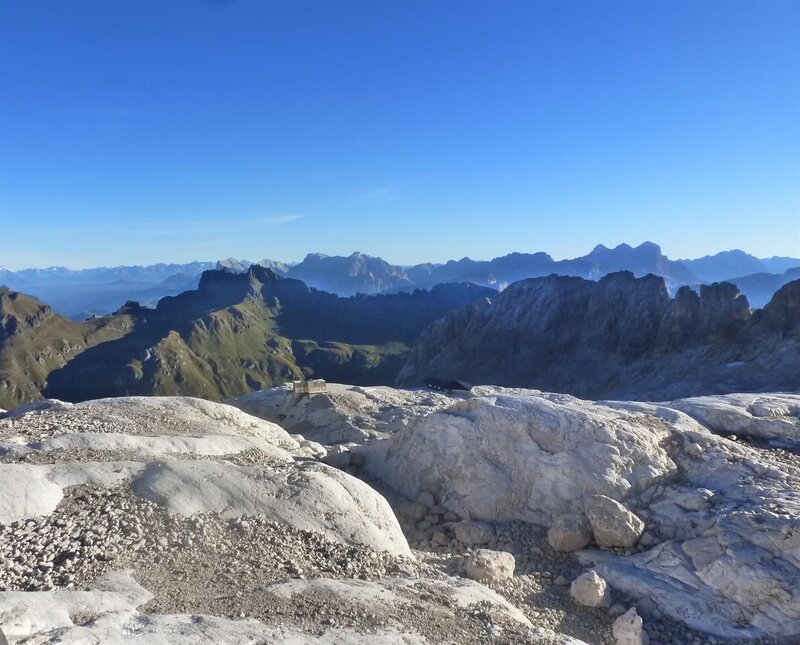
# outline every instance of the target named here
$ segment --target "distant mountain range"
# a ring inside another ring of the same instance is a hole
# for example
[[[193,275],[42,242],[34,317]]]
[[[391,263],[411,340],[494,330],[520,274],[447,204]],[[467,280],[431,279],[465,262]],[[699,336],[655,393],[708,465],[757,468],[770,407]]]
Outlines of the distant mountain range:
[[[540,389],[590,398],[663,400],[703,394],[800,389],[800,279],[782,286],[763,309],[751,310],[748,301],[730,282],[701,287],[699,294],[684,286],[671,298],[663,279],[652,275],[637,279],[631,272],[618,272],[593,282],[578,277],[554,276],[519,281],[490,301],[452,312],[427,329],[398,378],[400,386],[420,385],[431,379]]]
[[[663,278],[672,292],[685,285],[696,289],[701,285],[725,280],[736,284],[754,306],[763,306],[779,287],[795,278],[800,258],[778,257],[758,258],[738,249],[692,260],[672,260],[665,256],[658,245],[646,242],[634,248],[624,243],[612,249],[598,244],[589,254],[574,259],[556,260],[546,253],[513,253],[490,260],[459,259],[440,264],[426,263],[410,266],[393,265],[380,258],[356,252],[349,256],[329,256],[314,252],[295,264],[263,259],[256,263],[283,277],[298,279],[315,288],[343,296],[410,291],[450,282],[468,282],[500,290],[519,280],[556,274],[595,280],[615,271],[628,270],[638,277],[652,273]],[[108,314],[130,299],[152,306],[161,298],[195,288],[202,272],[213,268],[234,273],[244,273],[253,262],[229,257],[221,261],[100,268],[75,271],[61,267],[16,271],[0,268],[0,283],[39,298],[64,315],[81,320],[93,314]]]
[[[45,396],[71,401],[129,394],[182,394],[221,400],[297,378],[319,377],[357,384],[391,384],[422,330],[448,312],[485,299],[496,291],[470,284],[442,284],[430,290],[390,295],[342,297],[314,289],[297,280],[280,278],[274,272],[256,265],[241,273],[214,270],[202,272],[197,289],[161,299],[155,310],[130,302],[110,316],[79,322],[69,320],[30,296],[0,289],[0,407],[6,408]]]
[[[0,285],[28,294],[46,303],[58,312],[71,318],[82,320],[94,315],[104,315],[116,310],[126,301],[131,300],[154,306],[161,298],[195,288],[201,273],[215,267],[215,262],[193,262],[185,264],[159,264],[143,266],[127,266],[105,267],[74,270],[63,267],[36,268],[14,271],[0,266]]]
[[[0,288],[0,407],[7,408],[45,396],[71,401],[121,395],[181,394],[221,400],[297,378],[317,378],[363,385],[419,385],[431,378],[539,388],[593,398],[670,398],[696,394],[800,388],[800,279],[782,286],[763,309],[753,310],[734,284],[722,283],[700,287],[699,293],[682,286],[672,298],[663,278],[650,274],[639,279],[628,271],[612,273],[597,280],[555,275],[518,281],[502,291],[469,283],[440,283],[429,290],[344,297],[315,289],[294,278],[284,278],[256,264],[239,274],[227,269],[202,272],[197,289],[161,299],[154,310],[130,301],[112,315],[78,322],[65,318],[46,305],[21,293]]]

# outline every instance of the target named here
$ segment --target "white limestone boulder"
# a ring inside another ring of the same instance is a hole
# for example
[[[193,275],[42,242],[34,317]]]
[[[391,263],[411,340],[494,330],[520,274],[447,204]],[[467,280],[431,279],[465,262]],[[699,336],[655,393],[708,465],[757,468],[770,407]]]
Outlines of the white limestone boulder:
[[[63,496],[62,487],[52,482],[46,476],[47,470],[22,464],[1,464],[0,469],[0,523],[8,524],[20,519],[49,514],[61,500]]]
[[[425,491],[433,491],[442,504],[459,515],[490,522],[521,520],[549,526],[555,518],[567,512],[583,513],[586,500],[599,493],[619,500],[641,491],[677,469],[662,443],[670,434],[668,426],[654,419],[579,400],[569,396],[528,392],[508,394],[497,388],[498,393],[456,403],[443,411],[424,417],[414,425],[384,441],[373,443],[354,449],[365,458],[364,470],[412,500]]]
[[[642,618],[638,614],[635,608],[632,608],[617,618],[612,625],[612,633],[615,639],[615,645],[649,645],[649,637],[643,626]]]
[[[548,543],[555,551],[566,552],[578,551],[586,547],[591,541],[593,536],[590,524],[584,514],[573,513],[560,515],[555,519],[548,530]]]
[[[800,394],[727,394],[729,395],[694,397],[670,402],[670,407],[686,413],[713,432],[765,439],[782,439],[795,440],[800,446]]]
[[[459,542],[466,545],[482,545],[491,542],[494,537],[494,529],[490,524],[473,520],[465,520],[456,524],[453,528],[454,535]]]
[[[594,495],[586,501],[585,512],[591,526],[595,541],[599,547],[632,547],[638,540],[644,530],[644,522],[621,503],[604,495]]]
[[[340,471],[322,464],[294,464],[286,468],[245,467],[208,461],[191,460],[149,464],[144,471],[133,479],[132,488],[135,493],[174,512],[187,516],[197,513],[215,512],[227,518],[264,514],[272,520],[302,529],[321,532],[331,539],[368,545],[376,549],[402,555],[410,555],[410,550],[390,506],[384,498],[366,484]]]
[[[611,598],[610,590],[605,580],[594,571],[589,571],[582,574],[571,583],[570,592],[571,597],[579,604],[590,607],[609,607]]]
[[[465,560],[465,570],[468,577],[477,581],[503,580],[512,577],[515,569],[515,561],[514,556],[510,553],[485,549],[478,549]]]
[[[316,446],[294,438],[277,425],[249,415],[232,406],[185,397],[128,397],[65,405],[45,402],[10,419],[0,420],[0,452],[10,456],[28,456],[33,463],[0,463],[0,522],[7,523],[50,514],[63,497],[63,488],[80,485],[102,488],[127,485],[135,493],[174,512],[185,515],[214,512],[228,518],[259,514],[300,529],[317,531],[336,541],[362,544],[399,555],[410,555],[410,550],[392,510],[384,498],[362,481],[311,459]]]

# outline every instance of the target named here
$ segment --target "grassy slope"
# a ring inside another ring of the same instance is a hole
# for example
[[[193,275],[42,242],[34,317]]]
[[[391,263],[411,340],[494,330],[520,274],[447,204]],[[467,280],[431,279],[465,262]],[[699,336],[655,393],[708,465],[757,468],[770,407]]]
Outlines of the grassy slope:
[[[309,376],[359,384],[392,384],[420,330],[432,320],[467,301],[484,295],[482,290],[452,286],[438,293],[347,299],[311,290],[298,281],[280,281],[262,269],[239,276],[209,271],[197,290],[162,300],[156,310],[130,307],[105,325],[127,324],[133,331],[109,336],[109,341],[82,351],[70,359],[45,366],[43,374],[51,370],[44,391],[45,396],[71,401],[122,395],[183,394],[218,400]],[[27,398],[38,398],[43,382],[40,377],[26,393]]]
[[[378,346],[360,346],[334,342],[318,342],[314,340],[293,340],[282,335],[276,320],[276,311],[257,299],[249,298],[241,303],[209,314],[191,323],[183,333],[172,332],[153,349],[155,369],[148,374],[145,369],[143,384],[146,390],[160,394],[190,394],[212,399],[221,399],[280,384],[292,379],[316,377],[358,383],[392,382],[409,348],[402,344],[394,343]]]
[[[13,317],[19,322],[16,330],[0,341],[0,407],[8,409],[25,402],[42,398],[42,392],[50,372],[61,367],[88,348],[123,336],[131,331],[134,321],[128,316],[109,317],[78,323],[54,313],[35,299],[12,292],[2,291],[0,295],[0,311],[5,322]],[[38,318],[34,324],[28,325],[24,321]]]

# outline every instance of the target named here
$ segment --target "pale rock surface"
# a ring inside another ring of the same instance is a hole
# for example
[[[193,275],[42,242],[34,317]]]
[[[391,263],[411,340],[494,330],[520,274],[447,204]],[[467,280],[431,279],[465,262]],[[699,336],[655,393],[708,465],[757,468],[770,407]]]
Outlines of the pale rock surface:
[[[0,467],[0,497],[0,523],[8,524],[21,518],[47,514],[60,502],[63,496],[61,487],[47,479],[45,470],[19,464],[7,464]]]
[[[71,408],[74,404],[56,399],[44,399],[24,404],[5,412],[4,417],[9,419],[20,418],[29,412],[46,411],[58,411]]]
[[[769,635],[784,639],[800,637],[800,462],[790,454],[728,440],[724,421],[733,406],[741,417],[739,401],[748,401],[748,428],[736,425],[737,434],[789,437],[794,423],[793,396],[760,394],[755,398],[705,397],[702,416],[712,427],[704,426],[695,403],[594,402],[531,390],[482,387],[472,389],[472,397],[426,417],[387,439],[353,449],[364,456],[364,472],[410,500],[428,491],[441,505],[461,516],[488,522],[519,520],[550,527],[556,518],[566,513],[583,513],[593,495],[603,495],[622,504],[647,525],[646,540],[631,552],[582,551],[580,557],[613,587],[696,629],[727,638],[753,639]],[[695,419],[680,408],[694,409]]]
[[[610,590],[605,580],[594,571],[589,571],[582,574],[571,583],[570,592],[571,597],[579,604],[590,607],[608,607],[610,604]]]
[[[65,644],[102,643],[106,645],[129,645],[146,642],[155,645],[189,645],[201,642],[241,645],[264,642],[280,645],[366,645],[377,642],[393,645],[423,645],[427,641],[419,635],[407,632],[403,634],[393,630],[381,630],[376,634],[364,634],[342,629],[328,629],[318,636],[312,636],[292,627],[266,625],[253,619],[233,620],[211,616],[170,614],[141,614],[136,610],[153,596],[124,572],[116,572],[98,580],[89,591],[56,590],[47,592],[0,592],[0,623],[11,643],[26,644],[60,643]],[[74,625],[72,616],[92,616],[93,620],[85,625]]]
[[[388,503],[366,484],[340,471],[321,464],[299,464],[289,469],[272,469],[248,467],[192,460],[150,464],[143,473],[132,481],[133,492],[170,510],[187,516],[197,513],[215,512],[226,518],[262,514],[275,521],[302,529],[321,532],[330,539],[364,544],[396,554],[410,555],[410,550]]]
[[[235,454],[254,449],[277,460],[288,462],[292,461],[292,453],[264,439],[253,437],[226,434],[198,436],[154,435],[143,436],[120,433],[94,433],[78,432],[60,435],[43,440],[36,445],[35,451],[44,452],[56,450],[68,450],[133,451],[141,454],[157,456],[162,455],[177,455],[218,456]],[[32,451],[22,446],[18,447],[9,446],[10,453],[19,455]],[[294,449],[295,455],[300,450]]]
[[[59,591],[34,593],[0,592],[0,615],[10,627],[8,634],[12,643],[59,643],[75,645],[91,642],[112,645],[128,645],[145,642],[157,645],[188,645],[201,642],[243,645],[259,642],[288,645],[428,645],[432,642],[413,629],[413,620],[368,632],[336,627],[324,628],[311,634],[290,626],[266,624],[254,619],[233,620],[204,615],[138,613],[138,609],[151,595],[125,574],[116,576],[114,588],[86,591]],[[330,603],[338,603],[344,611],[347,606],[368,607],[370,612],[396,617],[403,612],[412,618],[422,608],[443,620],[449,618],[449,607],[491,606],[508,620],[518,624],[529,634],[524,642],[569,645],[586,645],[582,641],[564,636],[544,628],[534,628],[524,614],[492,590],[469,580],[450,578],[445,580],[389,579],[378,581],[318,579],[293,581],[269,586],[264,590],[267,595],[297,602],[300,607],[306,594],[326,597]],[[89,612],[94,619],[84,625],[73,624],[71,617]],[[448,598],[447,605],[437,605],[430,592]]]
[[[448,640],[478,644],[488,637],[514,642],[584,644],[557,632],[554,618],[538,619],[533,627],[524,613],[494,590],[414,559],[386,500],[363,482],[312,459],[323,454],[315,443],[230,407],[189,398],[133,398],[63,405],[53,401],[0,423],[0,564],[14,568],[1,570],[0,620],[12,643],[107,643],[111,645],[269,642],[286,645],[420,645]],[[497,553],[481,563],[481,575],[513,587],[514,556]],[[451,525],[456,520],[430,491],[421,491],[422,503],[407,502],[407,514],[419,518],[434,516]],[[492,528],[475,521],[467,531],[475,541],[493,534]]]
[[[573,513],[557,516],[548,531],[548,542],[554,550],[564,552],[578,551],[586,547],[592,541],[592,532],[589,522],[583,514]]]
[[[480,581],[495,580],[502,580],[513,576],[515,565],[515,560],[513,555],[506,552],[483,549],[478,549],[472,555],[468,557],[465,563],[465,569],[468,576],[474,580]]]
[[[410,555],[409,547],[386,500],[362,481],[328,466],[308,461],[309,448],[275,424],[251,416],[234,407],[187,397],[126,397],[66,405],[51,401],[40,402],[29,411],[0,421],[0,449],[12,456],[45,457],[50,463],[0,464],[0,491],[10,492],[0,496],[0,520],[5,523],[49,514],[61,500],[64,487],[84,484],[104,488],[127,484],[137,494],[181,515],[215,512],[227,518],[260,513],[300,529],[318,531],[335,541],[360,543],[396,554]],[[256,455],[257,465],[239,465],[217,456]],[[36,435],[34,420],[53,430]]]
[[[363,387],[328,383],[327,392],[296,399],[289,385],[255,392],[230,400],[230,404],[258,417],[279,424],[289,432],[297,433],[325,445],[348,443],[363,443],[373,437],[385,437],[405,428],[419,419],[450,405],[459,396],[427,391],[400,390],[387,387]]]
[[[720,396],[709,396],[689,398],[672,402],[669,406],[684,412],[714,432],[764,439],[789,439],[800,443],[800,394],[729,394]]]
[[[423,491],[433,491],[445,507],[459,515],[488,522],[518,520],[549,526],[554,518],[568,512],[583,513],[586,500],[594,494],[603,494],[618,500],[641,491],[676,471],[676,464],[660,444],[671,435],[668,426],[660,420],[613,409],[565,395],[496,388],[473,388],[473,393],[486,395],[455,403],[442,411],[428,416],[385,441],[373,442],[353,450],[365,457],[364,469],[410,499],[417,499]]]
[[[604,495],[593,495],[586,503],[585,512],[591,526],[595,541],[600,547],[632,547],[638,540],[644,530],[644,522],[621,503]]]
[[[340,597],[342,604],[357,602],[368,604],[388,610],[403,603],[421,593],[448,593],[456,606],[465,608],[478,603],[485,602],[498,607],[506,617],[528,627],[534,627],[523,613],[494,591],[487,587],[474,581],[451,577],[440,581],[427,580],[387,579],[376,581],[319,579],[309,580],[296,580],[267,587],[265,591],[280,597],[289,598],[307,593],[323,591]]]
[[[648,645],[649,641],[649,637],[647,633],[643,628],[643,622],[635,608],[632,608],[625,613],[617,618],[612,625],[612,632],[615,638],[616,645]]]

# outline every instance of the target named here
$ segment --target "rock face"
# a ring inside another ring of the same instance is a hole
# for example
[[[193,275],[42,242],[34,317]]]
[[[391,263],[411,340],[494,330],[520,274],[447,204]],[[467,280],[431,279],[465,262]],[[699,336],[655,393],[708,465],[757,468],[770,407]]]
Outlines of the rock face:
[[[557,516],[571,512],[583,514],[591,495],[600,494],[620,500],[642,491],[676,471],[676,464],[660,444],[671,436],[668,425],[657,420],[555,394],[505,391],[493,388],[474,388],[475,398],[455,402],[450,407],[425,417],[386,441],[370,443],[354,451],[366,459],[365,469],[403,494],[407,499],[416,499],[424,491],[432,491],[442,504],[459,515],[487,522],[521,520],[549,527]]]
[[[594,495],[586,502],[585,512],[591,526],[595,541],[599,547],[632,547],[638,540],[644,530],[644,522],[620,503],[604,495]]]
[[[672,403],[592,402],[536,391],[483,387],[472,389],[473,397],[423,418],[387,439],[356,448],[369,475],[411,500],[426,490],[453,513],[485,522],[520,520],[551,528],[564,514],[587,515],[600,541],[618,547],[632,545],[645,523],[647,530],[632,550],[587,550],[580,555],[611,587],[653,604],[658,610],[695,628],[725,637],[752,639],[769,634],[784,638],[800,636],[800,499],[797,494],[800,461],[780,446],[800,446],[800,418],[793,395],[757,395],[681,400]],[[775,449],[731,441],[724,436],[727,417],[737,421],[737,432],[782,436]]]
[[[340,295],[349,296],[359,293],[375,294],[394,289],[413,288],[413,284],[401,267],[390,264],[381,258],[369,256],[355,251],[351,256],[329,256],[319,253],[308,254],[303,261],[286,269],[285,276],[301,280],[312,287]]]
[[[724,283],[701,287],[699,295],[686,286],[671,299],[664,280],[653,275],[637,278],[627,271],[605,276],[597,282],[572,277],[552,276],[521,281],[508,287],[489,304],[454,312],[432,324],[424,333],[397,380],[402,385],[417,385],[432,377],[506,386],[532,387],[590,397],[660,400],[685,396],[740,391],[791,390],[800,386],[800,280],[784,285],[764,308],[753,313],[734,285]]]

